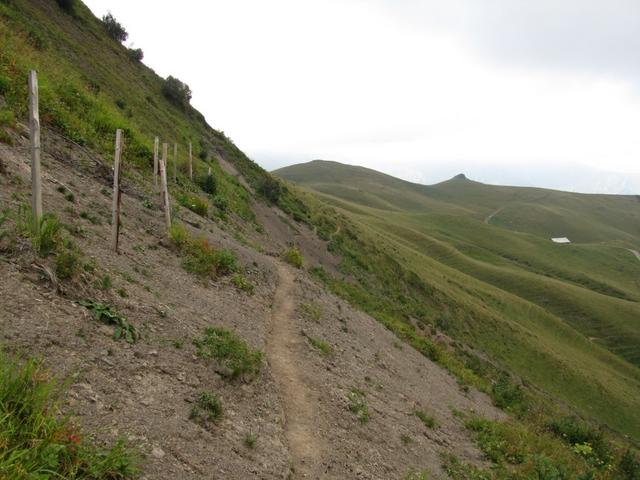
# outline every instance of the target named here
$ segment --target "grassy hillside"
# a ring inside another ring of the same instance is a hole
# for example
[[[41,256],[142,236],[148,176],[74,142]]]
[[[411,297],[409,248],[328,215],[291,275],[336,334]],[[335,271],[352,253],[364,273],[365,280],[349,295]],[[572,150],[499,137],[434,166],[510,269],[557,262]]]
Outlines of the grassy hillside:
[[[540,189],[488,186],[459,177],[433,186],[415,185],[360,167],[317,161],[278,170],[277,175],[312,189],[323,203],[330,203],[350,221],[354,232],[343,229],[332,238],[332,248],[347,254],[342,268],[366,287],[358,292],[346,283],[333,282],[333,287],[379,316],[394,316],[436,327],[490,355],[498,363],[592,417],[598,418],[613,428],[640,438],[640,420],[635,413],[640,406],[640,263],[623,246],[634,247],[640,243],[640,203],[636,197],[573,194]],[[398,285],[392,274],[381,267],[384,261],[414,273],[418,279]],[[568,246],[551,243],[550,236],[571,236],[575,242]],[[362,253],[362,244],[376,244],[379,258],[372,262],[373,252]],[[533,207],[558,213],[552,218],[530,214]],[[390,296],[399,289],[396,300],[382,306],[375,296]]]
[[[160,136],[160,142],[169,142],[169,173],[172,172],[173,144],[178,143],[178,161],[179,181],[174,190],[183,197],[198,194],[210,167],[214,176],[217,198],[211,209],[223,215],[229,210],[244,220],[254,221],[249,192],[221,168],[218,159],[222,157],[234,165],[263,199],[280,204],[287,211],[304,216],[300,204],[265,171],[249,159],[222,133],[210,127],[201,114],[190,106],[187,98],[176,98],[167,88],[169,83],[132,56],[132,52],[108,35],[104,24],[80,1],[59,2],[47,0],[6,0],[0,2],[0,94],[2,98],[0,121],[0,142],[11,144],[13,140],[2,127],[11,127],[27,118],[27,91],[25,87],[28,71],[34,69],[38,71],[40,90],[40,115],[43,126],[61,134],[76,143],[87,147],[111,161],[116,128],[123,128],[125,137],[123,158],[126,168],[131,165],[142,175],[151,176],[154,136]],[[188,142],[193,144],[194,183],[188,181]]]

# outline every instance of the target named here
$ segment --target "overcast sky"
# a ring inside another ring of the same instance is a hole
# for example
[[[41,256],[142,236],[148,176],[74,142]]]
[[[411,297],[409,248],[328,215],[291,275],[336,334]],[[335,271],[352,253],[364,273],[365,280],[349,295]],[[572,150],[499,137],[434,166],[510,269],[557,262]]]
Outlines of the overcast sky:
[[[411,180],[432,184],[462,171],[486,182],[532,184],[589,191],[640,192],[640,0],[278,0],[176,1],[85,0],[97,16],[111,11],[130,33],[128,44],[144,49],[144,62],[162,76],[173,75],[188,83],[193,91],[193,103],[214,127],[225,132],[252,158],[268,169],[319,158],[372,167]]]

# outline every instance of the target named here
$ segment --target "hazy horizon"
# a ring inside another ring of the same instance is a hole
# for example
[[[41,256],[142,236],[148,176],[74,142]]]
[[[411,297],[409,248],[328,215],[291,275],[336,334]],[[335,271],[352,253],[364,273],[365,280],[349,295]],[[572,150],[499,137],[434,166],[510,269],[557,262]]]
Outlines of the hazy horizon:
[[[633,55],[640,45],[640,4],[630,0],[544,0],[534,3],[523,0],[493,0],[482,5],[471,0],[393,2],[389,0],[315,2],[279,0],[266,4],[257,0],[198,2],[187,0],[179,10],[166,0],[154,2],[152,12],[146,3],[117,0],[90,0],[86,2],[98,17],[110,10],[130,33],[128,45],[144,49],[145,63],[163,76],[175,75],[193,89],[193,103],[213,127],[223,131],[245,152],[268,170],[320,158],[367,166],[414,182],[435,183],[461,172],[487,183],[525,184],[591,193],[640,193],[640,70]]]

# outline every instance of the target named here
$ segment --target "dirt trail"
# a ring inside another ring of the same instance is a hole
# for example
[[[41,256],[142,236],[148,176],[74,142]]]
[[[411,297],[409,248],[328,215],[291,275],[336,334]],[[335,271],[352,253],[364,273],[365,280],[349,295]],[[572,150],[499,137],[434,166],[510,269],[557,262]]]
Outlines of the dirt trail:
[[[505,206],[499,208],[486,217],[484,221],[485,224],[490,224],[491,219],[496,215],[502,211],[505,207]]]
[[[295,307],[293,298],[294,282],[294,275],[286,266],[278,265],[278,285],[275,295],[272,313],[272,324],[267,349],[268,360],[280,389],[284,404],[286,418],[285,431],[289,448],[293,470],[297,478],[321,478],[322,472],[320,461],[321,455],[321,442],[314,434],[316,430],[315,426],[312,393],[302,380],[295,351],[303,340],[294,321]]]
[[[640,261],[640,252],[632,249],[628,249],[628,251],[635,255],[638,260]]]

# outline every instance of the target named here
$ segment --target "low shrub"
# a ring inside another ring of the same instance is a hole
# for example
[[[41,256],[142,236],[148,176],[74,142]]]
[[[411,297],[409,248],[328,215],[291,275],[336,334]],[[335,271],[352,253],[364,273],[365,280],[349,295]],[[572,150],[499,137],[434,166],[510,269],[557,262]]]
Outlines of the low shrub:
[[[23,364],[0,353],[0,436],[2,443],[0,450],[0,477],[10,479],[31,479],[60,478],[92,480],[117,480],[131,477],[138,472],[138,456],[120,440],[110,449],[105,450],[97,447],[71,423],[69,417],[58,414],[64,388],[42,366],[40,361],[32,359]]]
[[[212,200],[213,201],[213,205],[219,210],[224,213],[228,212],[229,208],[229,203],[226,197],[219,195],[215,195]]]
[[[194,420],[202,420],[203,418],[209,421],[216,423],[222,419],[224,412],[222,401],[218,395],[204,391],[199,394],[199,395],[195,404],[191,411],[190,418]]]
[[[176,105],[185,109],[188,107],[192,96],[192,93],[188,85],[173,76],[168,76],[162,86],[162,93],[167,99]]]
[[[129,58],[133,61],[137,62],[141,62],[143,60],[144,56],[143,50],[139,48],[135,49],[131,48],[127,49],[127,54]]]
[[[351,412],[355,414],[358,420],[362,423],[368,423],[370,416],[368,406],[366,402],[366,394],[362,391],[355,388],[350,390],[347,396],[349,403],[348,407]]]
[[[507,411],[518,413],[522,413],[526,409],[524,393],[521,387],[513,382],[507,374],[502,374],[492,386],[491,395],[496,406]]]
[[[79,271],[82,264],[80,255],[75,248],[71,247],[72,248],[66,248],[57,254],[55,261],[56,270],[56,274],[59,279],[65,280],[73,278]]]
[[[75,12],[74,11],[76,5],[76,1],[74,0],[56,0],[56,2],[60,7],[60,8],[69,13]]]
[[[433,416],[426,414],[424,411],[420,410],[416,410],[414,413],[427,428],[432,429],[436,428],[437,424]]]
[[[243,275],[239,274],[235,274],[232,278],[232,282],[237,289],[244,291],[250,295],[254,293],[255,286],[246,279]]]
[[[226,250],[216,250],[209,244],[206,238],[193,239],[182,224],[174,223],[171,228],[169,233],[173,243],[178,249],[183,257],[183,267],[190,272],[202,276],[213,277],[230,274],[237,270],[237,261],[234,253]]]
[[[115,19],[111,13],[108,13],[102,17],[102,21],[105,28],[109,36],[114,40],[121,43],[127,40],[128,34],[124,27]]]
[[[198,356],[209,359],[215,359],[221,368],[220,373],[224,376],[233,379],[243,377],[254,376],[259,372],[262,363],[263,353],[259,350],[253,349],[233,332],[223,328],[211,327],[206,328],[202,337],[193,340],[193,343],[196,348]]]
[[[330,344],[322,340],[311,337],[307,335],[306,337],[310,344],[315,348],[320,351],[323,356],[329,356],[333,354],[333,349]]]
[[[284,252],[283,257],[286,262],[299,269],[303,267],[303,258],[300,252],[296,247],[292,247]]]
[[[201,189],[206,193],[211,195],[215,195],[217,191],[217,182],[215,177],[211,174],[210,174],[198,180],[198,183]]]
[[[195,195],[178,195],[178,201],[181,205],[199,215],[203,217],[207,217],[208,213],[208,204],[206,201]]]
[[[613,459],[612,448],[604,437],[601,431],[594,428],[577,418],[572,416],[568,416],[560,419],[552,420],[548,425],[551,432],[573,447],[575,452],[584,457],[592,464],[597,467],[606,467],[610,465]]]

